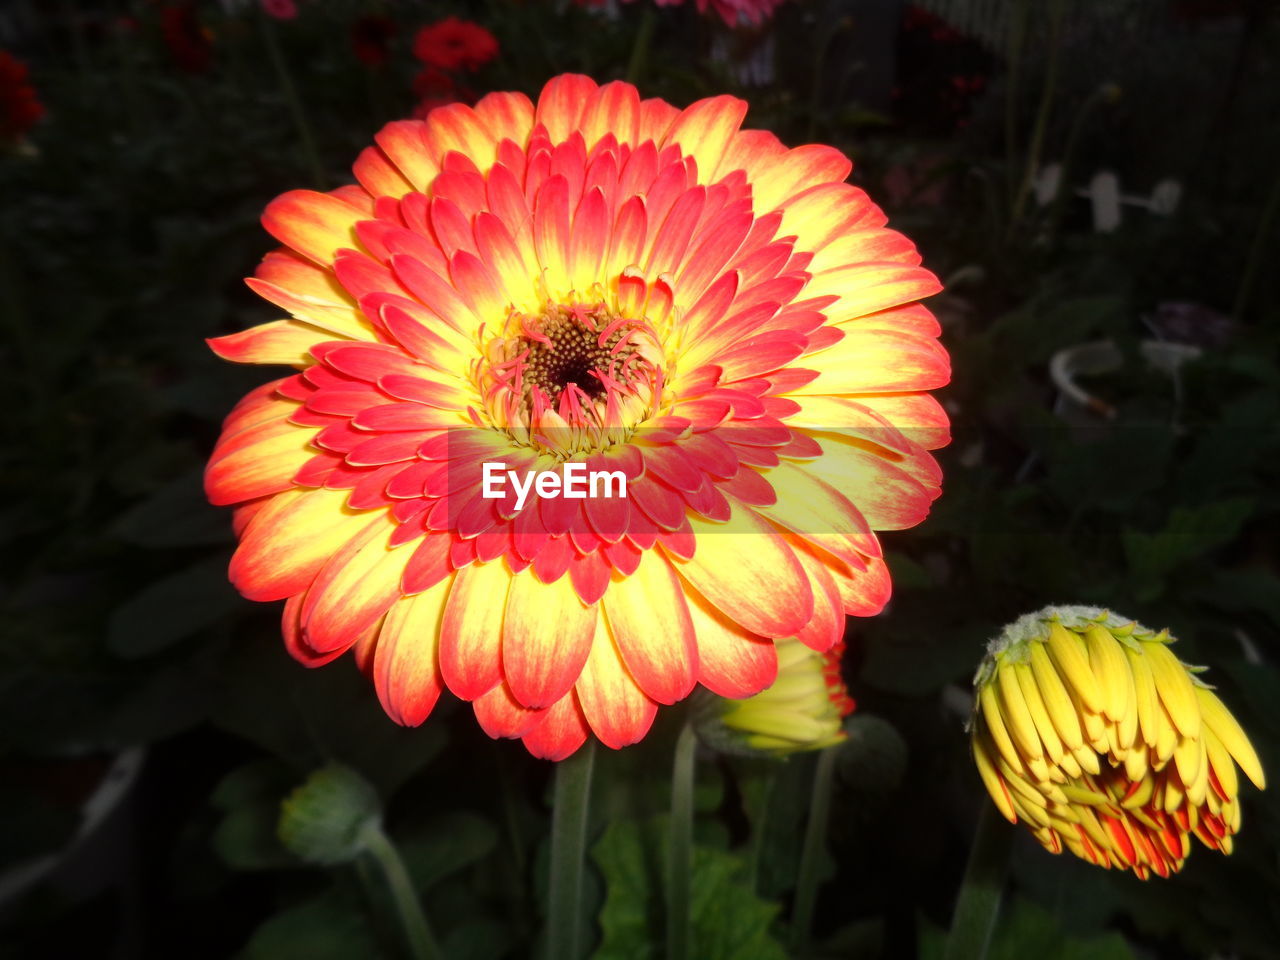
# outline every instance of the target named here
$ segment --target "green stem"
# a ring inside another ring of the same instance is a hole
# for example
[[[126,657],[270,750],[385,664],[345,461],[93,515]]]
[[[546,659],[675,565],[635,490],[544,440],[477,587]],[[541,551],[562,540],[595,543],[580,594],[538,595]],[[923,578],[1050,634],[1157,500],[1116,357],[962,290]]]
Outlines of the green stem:
[[[667,960],[686,960],[689,954],[691,923],[690,903],[691,899],[692,850],[697,737],[691,724],[686,724],[676,742],[673,765],[671,811],[668,858],[667,907]]]
[[[778,780],[778,762],[771,761],[767,773],[753,792],[755,810],[751,826],[752,830],[749,849],[748,876],[749,889],[754,893],[758,891],[760,873],[770,821],[769,815]]]
[[[1054,0],[1050,13],[1049,58],[1046,67],[1045,83],[1037,113],[1023,176],[1013,207],[1009,226],[1010,234],[1021,218],[1035,176],[1040,164],[1040,158],[1057,84],[1062,21],[1065,13],[1066,0]]]
[[[625,77],[626,81],[634,85],[638,85],[646,65],[648,52],[656,24],[656,19],[652,5],[646,5],[643,11],[642,18],[633,43]]]
[[[1231,316],[1237,320],[1242,320],[1247,309],[1252,291],[1253,284],[1262,261],[1272,223],[1280,206],[1280,175],[1273,183],[1258,223],[1258,227],[1247,256],[1246,263],[1233,305]]]
[[[984,800],[967,866],[955,907],[944,960],[982,960],[986,955],[997,917],[1013,833],[993,805]]]
[[[1067,199],[1072,193],[1073,160],[1080,135],[1088,118],[1098,103],[1107,95],[1105,89],[1101,88],[1090,95],[1078,111],[1068,135],[1061,162],[1058,188],[1052,201],[1046,232],[1049,247],[1053,246]]]
[[[846,24],[838,21],[834,28],[825,32],[814,57],[814,61],[809,102],[809,113],[807,131],[808,141],[816,138],[820,102],[822,93],[826,88],[823,82],[823,74],[830,47],[836,36],[845,29]]]
[[[266,14],[259,12],[259,19],[264,42],[283,95],[291,113],[314,184],[319,191],[327,187],[327,180],[312,131],[292,77],[278,44],[273,27]]]
[[[583,921],[583,878],[591,787],[595,751],[594,740],[589,739],[574,755],[556,765],[552,817],[547,941],[547,960],[579,960],[583,947],[580,938]]]
[[[416,960],[444,960],[444,956],[433,936],[414,887],[398,851],[378,822],[372,821],[361,831],[365,849],[379,865],[391,894],[412,957]]]
[[[828,748],[819,752],[813,781],[809,814],[802,847],[792,919],[791,942],[793,955],[798,958],[804,956],[807,950],[820,882],[821,860],[825,851],[836,750]]]
[[[1027,0],[1016,0],[1010,13],[1007,55],[1007,89],[1004,106],[1004,130],[1007,189],[1006,201],[1011,209],[1016,196],[1017,189],[1014,174],[1016,166],[1017,134],[1017,112],[1022,53],[1026,32],[1028,5]]]

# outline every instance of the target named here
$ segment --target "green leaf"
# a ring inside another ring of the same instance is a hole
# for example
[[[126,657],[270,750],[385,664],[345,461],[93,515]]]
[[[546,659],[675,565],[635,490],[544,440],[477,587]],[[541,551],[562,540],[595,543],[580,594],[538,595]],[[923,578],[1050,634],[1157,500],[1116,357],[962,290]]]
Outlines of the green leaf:
[[[1085,938],[1067,937],[1053,914],[1029,900],[1019,899],[1011,903],[1006,902],[997,920],[996,930],[986,954],[986,960],[1128,960],[1134,960],[1134,955],[1123,936],[1114,932]],[[931,924],[922,921],[920,933],[920,960],[941,960],[945,947],[945,935]]]
[[[1239,497],[1215,502],[1196,508],[1176,507],[1163,529],[1153,534],[1125,530],[1122,535],[1122,541],[1138,590],[1138,600],[1148,600],[1160,595],[1164,578],[1179,566],[1235,538],[1256,507],[1253,498]]]
[[[239,956],[240,960],[350,960],[355,957],[364,960],[379,960],[385,956],[362,910],[355,904],[335,891],[278,913],[257,928]]]
[[[226,579],[227,557],[221,554],[156,581],[118,608],[110,619],[107,640],[109,648],[120,657],[135,658],[150,656],[214,624],[241,606],[242,602]]]
[[[442,952],[450,960],[497,960],[510,955],[515,943],[513,932],[497,918],[488,917],[463,922],[451,930],[441,943]]]
[[[232,538],[231,525],[226,512],[210,506],[202,489],[202,471],[193,471],[162,487],[118,518],[110,530],[117,538],[148,548],[164,548],[228,543]]]
[[[282,763],[272,760],[262,760],[240,767],[224,777],[214,789],[210,803],[224,813],[212,836],[213,849],[227,865],[239,870],[265,870],[297,867],[300,861],[281,844],[277,831],[281,801],[296,782],[296,776]]]
[[[424,828],[397,837],[400,852],[417,889],[424,891],[442,879],[478,861],[490,853],[497,844],[498,832],[485,818],[467,812],[455,812],[432,819]]]
[[[1125,298],[1112,295],[1077,297],[1063,297],[1051,290],[1050,295],[1037,298],[1024,306],[999,318],[988,332],[1012,355],[1027,363],[1045,362],[1057,350],[1085,341],[1121,326],[1127,319],[1127,306]]]
[[[614,821],[591,852],[605,879],[606,897],[600,916],[603,938],[595,960],[657,960],[661,955],[664,935],[662,881],[667,840],[666,816],[639,821]],[[779,907],[759,899],[743,884],[744,866],[738,857],[710,847],[693,847],[690,955],[703,960],[785,960],[786,952],[768,933]]]
[[[249,739],[273,753],[300,765],[318,765],[330,760],[342,761],[368,777],[384,796],[393,796],[397,787],[438,754],[445,742],[445,724],[434,721],[418,728],[403,728],[389,721],[365,677],[347,660],[319,670],[304,670],[283,649],[275,623],[260,636],[249,636],[227,659],[222,675],[226,683],[215,716],[220,726]],[[449,706],[443,703],[436,712],[443,713]]]

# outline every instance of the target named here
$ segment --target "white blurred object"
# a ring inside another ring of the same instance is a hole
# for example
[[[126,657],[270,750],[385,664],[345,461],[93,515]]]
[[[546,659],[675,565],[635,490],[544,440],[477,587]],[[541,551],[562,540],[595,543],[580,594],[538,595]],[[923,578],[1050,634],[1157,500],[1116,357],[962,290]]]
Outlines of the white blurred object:
[[[1177,210],[1182,194],[1182,187],[1179,181],[1167,178],[1156,183],[1149,197],[1122,193],[1116,173],[1101,169],[1090,179],[1089,186],[1072,190],[1075,196],[1088,199],[1092,207],[1095,232],[1111,233],[1122,223],[1124,206],[1144,209],[1155,215],[1170,216]],[[1037,203],[1043,207],[1053,202],[1062,187],[1062,164],[1051,164],[1040,171],[1033,184],[1033,190]]]
[[[1076,377],[1102,374],[1120,369],[1125,359],[1119,347],[1110,339],[1079,344],[1059,350],[1050,360],[1049,369],[1051,380],[1063,396],[1107,419],[1116,417],[1116,409],[1103,400],[1087,391],[1076,382]],[[1139,351],[1149,366],[1174,377],[1182,364],[1201,355],[1201,348],[1191,345],[1154,340],[1142,340],[1139,345]]]

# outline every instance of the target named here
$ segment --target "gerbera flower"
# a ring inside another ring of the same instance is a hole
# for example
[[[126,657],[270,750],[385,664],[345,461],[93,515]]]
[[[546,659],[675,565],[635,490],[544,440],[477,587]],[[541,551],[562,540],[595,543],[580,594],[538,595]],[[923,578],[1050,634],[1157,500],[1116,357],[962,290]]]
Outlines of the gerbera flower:
[[[795,639],[779,639],[776,644],[778,660],[777,679],[768,688],[749,698],[736,699],[708,696],[698,708],[698,734],[713,746],[726,751],[783,755],[835,745],[847,737],[842,722],[856,708],[840,673],[845,644],[838,642],[824,652],[817,652]]]
[[[1018,619],[994,641],[974,680],[979,692],[971,727],[974,757],[989,793],[1007,820],[1025,822],[1042,845],[1056,854],[1065,849],[1099,866],[1131,869],[1143,880],[1153,872],[1165,878],[1183,867],[1193,835],[1208,847],[1228,854],[1240,825],[1237,764],[1260,790],[1266,784],[1259,760],[1246,735],[1218,697],[1169,648],[1174,638],[1093,607],[1051,607]]]
[[[927,392],[949,378],[935,320],[913,300],[940,289],[911,246],[859,189],[844,183],[850,161],[829,146],[785,147],[769,132],[739,129],[747,104],[721,96],[679,110],[628,85],[565,75],[548,83],[537,104],[507,92],[386,126],[354,164],[359,186],[286,193],[268,206],[262,223],[285,247],[266,256],[249,285],[294,317],[211,341],[220,356],[241,362],[291,364],[302,372],[262,385],[231,412],[205,476],[212,502],[237,505],[232,582],[252,600],[285,600],[285,643],[302,662],[318,666],[353,648],[395,721],[420,724],[445,688],[469,702],[490,736],[521,737],[535,755],[564,758],[591,732],[613,748],[643,738],[659,705],[684,699],[699,682],[722,697],[750,697],[775,681],[778,637],[825,651],[842,638],[845,614],[874,615],[887,601],[890,583],[874,531],[917,524],[939,492],[939,470],[926,450],[947,442],[947,417]],[[625,480],[625,496],[555,497],[540,488],[523,503],[509,483],[492,500],[488,463],[524,477],[583,469]]]
[[[6,51],[0,51],[0,143],[18,141],[27,133],[44,114],[45,110],[28,78],[28,67]]]
[[[421,28],[414,38],[413,53],[416,58],[429,66],[449,71],[461,69],[472,73],[498,56],[499,48],[496,38],[486,29],[478,24],[451,16],[441,21]]]

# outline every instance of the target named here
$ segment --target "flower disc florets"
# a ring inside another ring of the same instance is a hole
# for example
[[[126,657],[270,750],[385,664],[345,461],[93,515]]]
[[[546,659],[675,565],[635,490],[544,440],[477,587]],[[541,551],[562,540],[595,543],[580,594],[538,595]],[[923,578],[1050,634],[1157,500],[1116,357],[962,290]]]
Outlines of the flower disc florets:
[[[638,425],[650,417],[661,402],[665,359],[656,334],[645,320],[618,315],[603,300],[590,303],[550,304],[533,316],[512,310],[502,334],[489,342],[477,371],[477,386],[484,397],[488,422],[501,426],[513,440],[563,459],[582,454],[598,453],[627,440]]]

